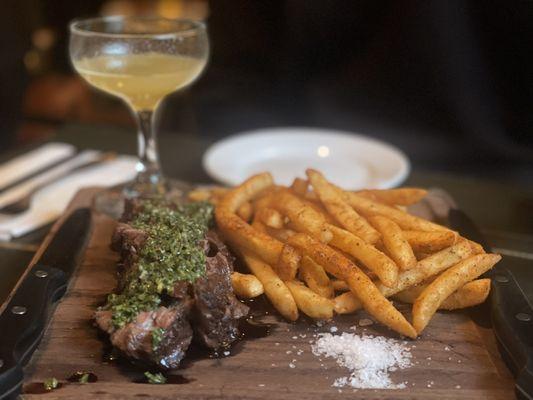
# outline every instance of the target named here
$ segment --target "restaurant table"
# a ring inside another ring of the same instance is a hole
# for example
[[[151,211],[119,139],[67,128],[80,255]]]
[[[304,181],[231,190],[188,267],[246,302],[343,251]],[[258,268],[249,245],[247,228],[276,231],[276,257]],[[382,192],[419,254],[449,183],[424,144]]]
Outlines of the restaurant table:
[[[450,175],[414,168],[404,185],[432,188],[439,187],[450,193],[459,205],[475,222],[483,231],[491,245],[504,255],[511,254],[533,261],[533,188],[519,187],[508,184],[470,178],[464,176]],[[161,133],[159,143],[162,167],[167,176],[195,183],[213,183],[201,166],[202,155],[212,142],[209,138],[175,133]],[[106,126],[69,124],[60,129],[50,140],[70,143],[81,149],[94,149],[119,152],[125,154],[136,154],[136,138],[133,130]],[[4,301],[29,262],[50,227],[48,226],[11,242],[0,243],[0,304]],[[28,149],[21,148],[13,152],[0,155],[0,163]]]

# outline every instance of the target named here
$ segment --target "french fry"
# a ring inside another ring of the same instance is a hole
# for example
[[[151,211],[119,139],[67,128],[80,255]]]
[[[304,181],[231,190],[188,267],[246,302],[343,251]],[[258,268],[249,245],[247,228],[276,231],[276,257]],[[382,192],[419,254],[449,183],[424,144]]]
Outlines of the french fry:
[[[379,321],[388,326],[399,333],[412,338],[416,338],[416,332],[409,322],[403,316],[380,292],[374,283],[354,264],[348,259],[326,245],[305,234],[297,234],[289,238],[288,243],[300,250],[326,269],[326,271],[340,279],[345,280],[353,293],[360,299],[365,309]]]
[[[426,289],[420,294],[413,305],[413,324],[419,335],[424,329],[433,315],[445,299],[468,282],[476,278],[493,267],[502,257],[497,254],[477,254],[460,262],[444,272],[428,285]]]
[[[264,225],[274,228],[279,229],[283,228],[284,224],[283,217],[277,210],[267,207],[262,208],[258,208],[255,214],[260,222],[261,221]]]
[[[300,178],[296,177],[298,178],[295,178],[291,186],[292,191],[297,195],[303,197],[306,195],[308,188],[308,184],[309,184],[307,180]]]
[[[286,242],[290,236],[291,236],[297,233],[296,232],[288,228],[276,229],[268,227],[265,227],[266,232],[271,236],[282,242]]]
[[[427,195],[427,191],[419,188],[397,188],[399,189],[377,190],[362,190],[355,192],[359,195],[375,201],[381,202],[390,205],[408,206],[418,202]]]
[[[304,285],[295,281],[289,281],[285,283],[291,292],[298,307],[298,309],[308,316],[314,319],[331,319],[333,316],[333,310],[334,306],[333,301],[319,295]]]
[[[252,252],[268,263],[272,264],[276,264],[282,251],[283,244],[265,233],[255,229],[235,214],[236,211],[242,204],[251,200],[260,193],[273,186],[272,176],[268,173],[264,173],[253,176],[237,187],[225,194],[220,203],[215,210],[215,219],[218,227],[222,232],[226,240],[234,246],[240,246]]]
[[[335,219],[339,223],[347,230],[362,239],[366,242],[372,244],[376,242],[380,236],[378,232],[346,202],[344,201],[343,196],[336,187],[330,184],[320,172],[308,168],[306,172],[310,182],[325,208]]]
[[[292,247],[285,243],[284,245],[277,264],[274,268],[280,278],[285,281],[293,280],[296,276],[301,258],[300,254]]]
[[[344,192],[346,201],[357,211],[367,217],[378,215],[384,216],[394,221],[404,230],[417,230],[429,232],[438,231],[450,231],[450,229],[407,213],[394,207],[391,207],[381,203],[373,201],[365,197],[352,192]]]
[[[253,213],[253,209],[251,203],[248,201],[240,205],[238,209],[237,210],[237,215],[242,219],[247,222],[251,220]]]
[[[231,279],[233,290],[236,296],[240,298],[253,298],[258,296],[264,293],[264,289],[262,284],[257,277],[251,274],[242,274],[238,272],[233,272],[231,275]]]
[[[432,253],[443,249],[456,243],[458,237],[454,232],[450,231],[429,232],[419,231],[407,230],[402,233],[411,246],[414,252],[423,253]]]
[[[325,226],[326,222],[324,217],[318,212],[297,197],[289,191],[280,191],[275,193],[271,206],[289,218],[292,226],[298,231],[307,233],[325,243],[331,240],[332,234]]]
[[[362,308],[363,306],[360,300],[359,300],[352,292],[348,291],[337,296],[333,299],[334,305],[334,309],[337,314],[346,314],[351,313],[357,310]]]
[[[473,254],[482,254],[486,253],[483,247],[478,243],[468,239],[464,239],[467,240],[470,245],[470,246],[472,249]]]
[[[332,284],[334,291],[340,291],[345,292],[350,290],[348,286],[345,281],[336,279],[334,280],[332,280]]]
[[[490,279],[478,279],[467,283],[462,287],[455,291],[442,302],[439,307],[440,310],[452,310],[470,307],[483,303],[486,299],[490,291]],[[427,285],[418,285],[405,290],[394,295],[393,298],[402,302],[411,304],[415,302],[417,298],[427,287]]]
[[[333,234],[333,238],[329,244],[356,258],[358,260],[378,276],[381,282],[387,286],[394,286],[398,276],[398,266],[387,256],[373,246],[368,244],[358,237],[343,229],[328,224],[327,227]]]
[[[326,298],[330,298],[334,297],[334,289],[331,281],[322,266],[321,266],[308,256],[303,256],[300,267],[300,276],[310,289],[319,295]]]
[[[396,285],[394,288],[387,287],[381,283],[377,283],[377,287],[382,294],[386,297],[390,297],[397,293],[413,286],[421,283],[431,277],[449,268],[470,256],[473,253],[467,241],[461,241],[455,245],[440,251],[418,262],[415,268],[403,271],[399,273]],[[348,309],[346,312],[349,313],[356,311],[357,309]]]
[[[387,287],[381,284],[377,284],[380,291],[387,297],[418,284],[435,275],[451,267],[465,259],[471,255],[471,249],[467,242],[461,241],[455,245],[440,251],[418,262],[415,268],[403,271],[399,273],[397,282],[394,288]]]
[[[402,270],[411,269],[416,265],[417,260],[412,249],[399,226],[395,222],[384,217],[378,215],[370,218],[370,222],[378,231],[381,235],[384,246],[390,256]]]
[[[291,321],[294,321],[298,319],[298,309],[295,301],[290,291],[281,279],[279,278],[271,267],[260,259],[249,253],[245,250],[241,250],[244,262],[250,270],[262,284],[264,289],[265,294],[272,304],[282,316]]]

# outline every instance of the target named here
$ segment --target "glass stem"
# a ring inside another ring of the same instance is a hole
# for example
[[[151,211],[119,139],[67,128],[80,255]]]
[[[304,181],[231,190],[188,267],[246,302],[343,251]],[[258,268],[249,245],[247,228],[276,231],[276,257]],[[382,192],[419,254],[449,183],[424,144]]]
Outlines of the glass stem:
[[[137,112],[138,128],[138,152],[139,160],[136,167],[137,171],[137,176],[136,180],[138,184],[151,186],[152,191],[158,191],[159,187],[162,182],[162,177],[160,167],[156,141],[154,122],[154,112],[149,110]]]

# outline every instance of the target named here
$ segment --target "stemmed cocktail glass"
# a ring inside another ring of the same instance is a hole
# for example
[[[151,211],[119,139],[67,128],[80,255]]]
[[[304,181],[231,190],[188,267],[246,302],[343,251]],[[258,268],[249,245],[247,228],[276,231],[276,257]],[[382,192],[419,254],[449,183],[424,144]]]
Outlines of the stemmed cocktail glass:
[[[97,88],[123,99],[132,111],[138,123],[138,152],[137,175],[134,181],[124,186],[122,195],[127,198],[165,194],[179,185],[163,177],[161,172],[154,128],[154,116],[158,107],[166,96],[171,93],[186,87],[196,80],[204,69],[208,59],[209,47],[205,24],[201,22],[186,20],[173,20],[155,17],[104,17],[71,22],[70,28],[70,41],[69,50],[72,63],[77,72],[88,82]]]

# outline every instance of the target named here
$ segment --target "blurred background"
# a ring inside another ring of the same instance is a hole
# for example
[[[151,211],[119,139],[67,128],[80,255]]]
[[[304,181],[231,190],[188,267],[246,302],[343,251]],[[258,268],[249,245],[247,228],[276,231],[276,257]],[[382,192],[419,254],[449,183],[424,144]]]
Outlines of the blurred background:
[[[432,171],[456,173],[533,187],[533,67],[533,1],[453,1],[431,0],[410,1],[310,0],[3,0],[0,15],[0,152],[48,139],[63,126],[77,124],[134,129],[133,120],[123,103],[90,88],[72,71],[68,59],[68,22],[74,18],[101,15],[159,15],[169,18],[183,17],[208,21],[212,51],[210,63],[203,77],[187,91],[172,96],[165,104],[160,127],[165,135],[189,134],[212,140],[245,130],[271,126],[308,126],[333,128],[361,133],[391,142],[407,153],[416,168]]]

